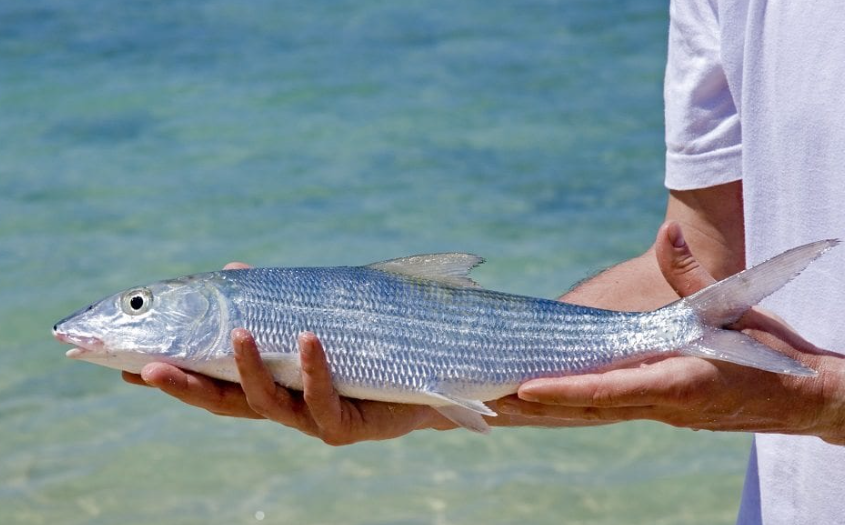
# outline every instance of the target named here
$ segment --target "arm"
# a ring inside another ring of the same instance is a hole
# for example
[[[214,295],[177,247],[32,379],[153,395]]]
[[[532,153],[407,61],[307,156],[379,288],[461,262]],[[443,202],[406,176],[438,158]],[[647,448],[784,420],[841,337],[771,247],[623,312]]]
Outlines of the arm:
[[[842,417],[845,396],[839,357],[829,364],[806,362],[811,356],[786,348],[811,366],[828,371],[810,386],[794,379],[731,365],[680,356],[637,370],[626,370],[554,380],[527,382],[520,391],[523,401],[514,396],[498,402],[499,417],[488,419],[492,425],[577,426],[603,424],[619,420],[648,418],[694,428],[749,429],[748,421],[727,419],[724,413],[747,411],[752,421],[765,421],[758,413],[766,412],[769,431],[783,426],[776,416],[783,416],[781,398],[791,401],[796,389],[802,391],[795,399],[817,401],[808,418],[791,424],[806,431],[819,427],[810,421],[825,421],[826,429],[836,428],[837,417]],[[311,334],[299,338],[305,393],[291,392],[275,384],[263,364],[250,334],[237,329],[232,335],[242,385],[218,381],[161,363],[148,364],[140,375],[123,374],[127,382],[156,387],[178,399],[220,415],[270,419],[336,445],[397,437],[422,428],[450,429],[455,426],[428,407],[340,398],[332,387],[323,349]],[[619,309],[652,309],[679,297],[691,293],[712,280],[671,227],[663,227],[654,246],[642,256],[610,269],[566,296],[567,301]],[[741,203],[738,186],[727,185],[692,195],[685,191],[671,195],[667,217],[685,225],[691,240],[715,273],[724,275],[742,268],[741,249],[735,242],[741,239]],[[758,318],[756,329],[771,339],[775,333],[781,341],[808,352],[812,347],[785,328]],[[722,383],[758,386],[757,392],[721,388]],[[695,206],[716,213],[716,219],[701,221]],[[736,407],[749,399],[764,400],[760,406]],[[803,414],[799,406],[788,414]],[[835,442],[837,434],[833,431],[828,439]],[[663,273],[673,284],[667,285]]]
[[[821,350],[800,337],[777,317],[754,308],[742,318],[735,328],[742,329],[759,340],[817,370],[819,375],[811,378],[780,375],[740,366],[688,357],[674,357],[640,367],[565,378],[529,381],[520,388],[518,396],[500,402],[498,410],[508,413],[598,422],[610,422],[638,419],[650,419],[681,427],[727,431],[748,431],[814,435],[834,444],[845,444],[845,361],[842,356]],[[675,291],[683,297],[715,281],[710,272],[694,258],[689,245],[681,240],[679,227],[666,225],[662,229],[654,248],[655,263]],[[614,281],[606,279],[602,282],[587,282],[589,298],[598,298],[609,308],[627,299],[623,296],[615,302]],[[697,246],[719,250],[728,244],[703,242]],[[711,264],[711,268],[730,270],[730,265]],[[718,238],[704,234],[704,240]]]
[[[697,190],[670,191],[665,220],[676,222],[683,228],[685,239],[697,256],[700,263],[719,280],[744,269],[744,237],[741,181]],[[584,282],[563,296],[561,300],[572,303],[617,310],[638,311],[652,310],[676,300],[680,297],[662,274],[654,251],[661,240],[673,244],[676,238],[661,238],[669,233],[661,229],[656,243],[643,254],[613,267]],[[691,261],[675,261],[678,273],[684,274],[684,265],[689,265]]]

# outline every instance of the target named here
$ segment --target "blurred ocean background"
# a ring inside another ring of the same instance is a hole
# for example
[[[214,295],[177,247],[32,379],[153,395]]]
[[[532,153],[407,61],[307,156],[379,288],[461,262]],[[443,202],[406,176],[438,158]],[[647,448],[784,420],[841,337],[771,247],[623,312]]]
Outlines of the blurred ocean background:
[[[181,404],[154,390],[127,385],[115,371],[65,359],[66,346],[51,339],[50,328],[59,318],[107,294],[136,284],[218,268],[232,259],[268,266],[362,264],[419,252],[472,251],[489,259],[474,275],[488,288],[552,298],[578,280],[647,248],[661,220],[663,207],[662,87],[668,8],[667,0],[469,1],[197,1],[28,0],[0,2],[0,521],[6,524],[538,524],[731,524],[737,509],[749,442],[748,436],[690,432],[645,422],[590,429],[504,429],[484,438],[465,432],[420,432],[396,441],[333,448],[272,423],[221,418]]]

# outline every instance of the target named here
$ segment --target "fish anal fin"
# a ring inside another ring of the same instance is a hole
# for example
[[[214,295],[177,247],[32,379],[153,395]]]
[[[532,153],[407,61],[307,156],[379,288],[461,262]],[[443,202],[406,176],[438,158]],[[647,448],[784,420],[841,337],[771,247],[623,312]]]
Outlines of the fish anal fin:
[[[438,254],[422,254],[379,262],[367,265],[368,268],[413,278],[429,280],[455,287],[464,288],[479,288],[478,284],[469,277],[470,270],[484,262],[484,259],[476,255],[464,253],[440,253]]]

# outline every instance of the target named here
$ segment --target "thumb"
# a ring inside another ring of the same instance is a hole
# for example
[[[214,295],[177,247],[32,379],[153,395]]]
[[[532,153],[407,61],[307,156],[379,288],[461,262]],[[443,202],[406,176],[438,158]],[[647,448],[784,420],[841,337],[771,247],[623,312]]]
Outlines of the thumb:
[[[712,276],[698,261],[693,255],[684,238],[680,225],[673,221],[667,221],[659,229],[655,243],[655,252],[659,267],[664,277],[673,289],[682,297],[686,297],[715,282]]]

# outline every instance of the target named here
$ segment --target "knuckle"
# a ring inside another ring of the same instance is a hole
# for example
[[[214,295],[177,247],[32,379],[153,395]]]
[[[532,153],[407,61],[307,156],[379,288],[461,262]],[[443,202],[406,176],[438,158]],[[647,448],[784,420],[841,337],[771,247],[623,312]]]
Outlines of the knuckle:
[[[675,406],[686,407],[700,407],[706,399],[710,403],[716,402],[718,397],[711,389],[715,386],[713,383],[703,385],[684,382],[680,382],[667,391],[667,396]]]
[[[699,262],[690,254],[672,259],[671,264],[673,269],[677,274],[682,275],[698,271],[700,267]]]
[[[591,404],[596,407],[606,407],[615,406],[616,402],[616,395],[612,388],[608,387],[604,384],[601,384],[594,389],[591,395]]]

